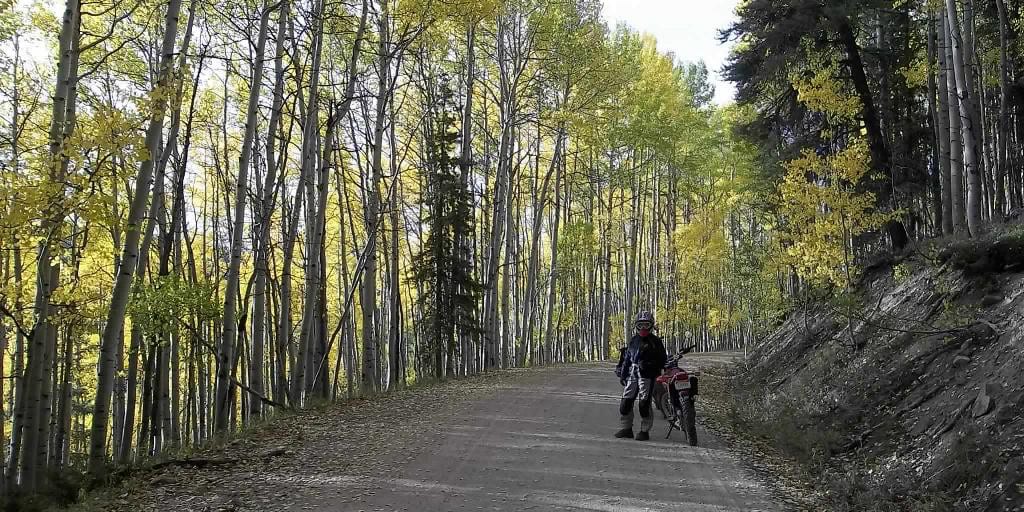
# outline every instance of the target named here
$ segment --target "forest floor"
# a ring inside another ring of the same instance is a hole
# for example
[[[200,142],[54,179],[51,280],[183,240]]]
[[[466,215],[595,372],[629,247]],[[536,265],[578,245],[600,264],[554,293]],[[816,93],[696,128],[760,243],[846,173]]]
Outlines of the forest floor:
[[[784,510],[780,500],[748,470],[739,453],[727,448],[721,439],[699,426],[700,448],[687,447],[678,431],[666,440],[667,424],[657,415],[650,442],[614,439],[611,434],[618,428],[619,387],[609,365],[600,363],[497,372],[479,377],[406,390],[370,400],[359,400],[279,418],[228,444],[189,455],[197,464],[176,463],[138,473],[118,486],[96,492],[73,511],[147,511],[359,511],[382,510],[439,511],[469,510],[708,511],[753,511]],[[705,357],[707,367],[724,365],[731,357]],[[703,366],[699,355],[690,364]]]

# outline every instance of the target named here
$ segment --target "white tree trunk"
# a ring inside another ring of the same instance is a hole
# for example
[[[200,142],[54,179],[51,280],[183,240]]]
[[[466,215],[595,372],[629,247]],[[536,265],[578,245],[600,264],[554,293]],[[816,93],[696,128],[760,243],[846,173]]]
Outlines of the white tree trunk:
[[[946,57],[948,37],[945,33],[942,14],[936,14],[934,22],[935,28],[933,29],[937,36],[936,52],[937,62],[937,120],[936,127],[939,150],[939,165],[942,209],[941,232],[946,235],[953,233],[953,222],[951,180],[950,115],[947,63]]]
[[[1000,92],[999,115],[997,135],[997,168],[995,172],[996,187],[995,208],[996,215],[1003,216],[1006,212],[1006,206],[1008,202],[1006,195],[1006,181],[1010,168],[1008,160],[1008,138],[1011,130],[1009,106],[1010,98],[1010,62],[1008,54],[1008,48],[1010,44],[1009,36],[1007,8],[1005,0],[996,0],[997,5],[1000,40]]]
[[[390,77],[391,57],[388,38],[388,5],[390,0],[382,0],[379,26],[380,40],[378,51],[378,78],[370,174],[367,180],[366,201],[364,216],[366,231],[368,235],[362,291],[363,337],[363,372],[362,387],[365,392],[372,392],[380,386],[380,378],[378,374],[380,340],[378,338],[377,319],[378,315],[377,296],[377,241],[381,199],[379,189],[382,173],[383,142],[385,127],[385,117],[391,93],[391,81]]]
[[[300,197],[302,189],[306,192],[307,227],[313,228],[309,212],[315,210],[312,181],[318,155],[317,147],[319,143],[319,85],[323,47],[323,33],[326,2],[320,1],[316,11],[316,25],[313,37],[313,52],[311,68],[311,77],[303,130],[301,173],[296,197]],[[294,360],[292,383],[293,400],[300,405],[304,403],[307,378],[306,374],[309,370],[309,347],[310,333],[301,330],[298,351]],[[307,239],[307,263],[305,281],[308,288],[311,279],[316,280],[320,274],[315,263],[319,260],[318,253],[311,253]],[[305,306],[308,310],[309,294],[314,291],[306,289]],[[306,327],[306,310],[304,308],[301,326]]]
[[[947,12],[952,45],[952,57],[963,137],[964,167],[967,177],[968,197],[966,207],[967,224],[970,235],[976,237],[982,233],[981,203],[983,194],[979,161],[980,156],[979,135],[980,126],[976,124],[977,120],[974,93],[971,86],[969,63],[965,55],[964,44],[957,13],[956,0],[946,0]]]
[[[264,387],[262,365],[266,343],[267,301],[267,293],[270,223],[276,197],[277,176],[279,171],[277,157],[277,134],[284,104],[284,43],[289,14],[290,3],[286,0],[281,3],[278,21],[275,52],[275,78],[273,94],[273,102],[267,131],[266,152],[266,173],[259,205],[257,243],[254,268],[255,275],[254,290],[252,356],[250,366],[249,386],[252,390],[249,403],[251,415],[257,417],[263,415],[262,401],[257,397],[257,393],[264,393]],[[279,380],[284,378],[284,370],[283,360],[278,359],[273,370]],[[275,386],[274,400],[283,402],[279,386]]]
[[[139,259],[139,246],[141,226],[148,202],[154,167],[154,158],[159,152],[158,144],[162,134],[164,118],[168,107],[167,95],[157,95],[158,100],[154,102],[145,139],[149,157],[141,162],[136,181],[136,189],[127,217],[123,251],[111,298],[111,305],[101,340],[97,390],[93,414],[89,458],[89,472],[94,478],[103,475],[106,458],[107,427],[115,364],[114,358],[119,351],[120,336],[136,266]],[[168,88],[172,86],[176,39],[181,5],[181,0],[170,0],[165,17],[165,31],[161,49],[160,72],[157,88]],[[190,12],[196,1],[192,0]]]
[[[964,157],[963,138],[961,128],[960,99],[956,92],[956,83],[952,53],[952,40],[948,12],[943,12],[943,17],[945,48],[945,55],[950,129],[950,163],[951,167],[950,178],[952,228],[954,233],[963,233],[966,227],[963,174],[964,168]]]
[[[235,188],[232,238],[230,249],[230,261],[226,280],[222,335],[218,352],[217,385],[215,408],[215,430],[222,433],[228,429],[229,410],[231,406],[230,396],[233,385],[231,378],[233,362],[233,349],[237,334],[237,325],[236,312],[239,287],[242,246],[242,237],[248,189],[248,174],[255,134],[260,94],[262,88],[265,51],[271,6],[265,5],[262,10],[256,50],[251,77],[245,127]]]

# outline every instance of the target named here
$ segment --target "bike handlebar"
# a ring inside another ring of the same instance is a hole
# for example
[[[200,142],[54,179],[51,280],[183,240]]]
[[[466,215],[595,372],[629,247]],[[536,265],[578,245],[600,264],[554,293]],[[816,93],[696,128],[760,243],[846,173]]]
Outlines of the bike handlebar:
[[[688,347],[685,347],[675,354],[669,358],[668,362],[676,362],[680,359],[685,355],[693,351],[697,346],[697,344],[694,344]]]
[[[694,344],[688,347],[685,347],[678,352],[678,353],[673,356],[673,358],[681,358],[682,356],[687,354],[691,352],[695,349],[697,348],[697,344]]]

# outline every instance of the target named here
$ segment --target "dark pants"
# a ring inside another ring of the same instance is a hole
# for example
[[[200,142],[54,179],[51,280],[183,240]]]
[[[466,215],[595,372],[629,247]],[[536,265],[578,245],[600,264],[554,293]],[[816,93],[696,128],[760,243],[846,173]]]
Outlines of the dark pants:
[[[653,415],[651,411],[651,394],[654,384],[654,378],[644,378],[639,375],[638,369],[633,368],[626,382],[620,404],[620,425],[622,429],[632,429],[634,421],[634,403],[639,397],[639,410],[641,418],[640,432],[649,432],[653,425]]]

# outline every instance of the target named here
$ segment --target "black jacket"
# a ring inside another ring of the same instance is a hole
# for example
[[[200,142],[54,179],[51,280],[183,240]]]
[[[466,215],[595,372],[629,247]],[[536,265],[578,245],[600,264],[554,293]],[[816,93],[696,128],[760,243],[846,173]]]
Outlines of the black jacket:
[[[660,375],[667,360],[666,350],[661,339],[652,333],[645,337],[634,335],[625,350],[620,351],[620,357],[615,373],[621,378],[628,378],[630,370],[635,363],[639,368],[641,378],[655,378]]]

